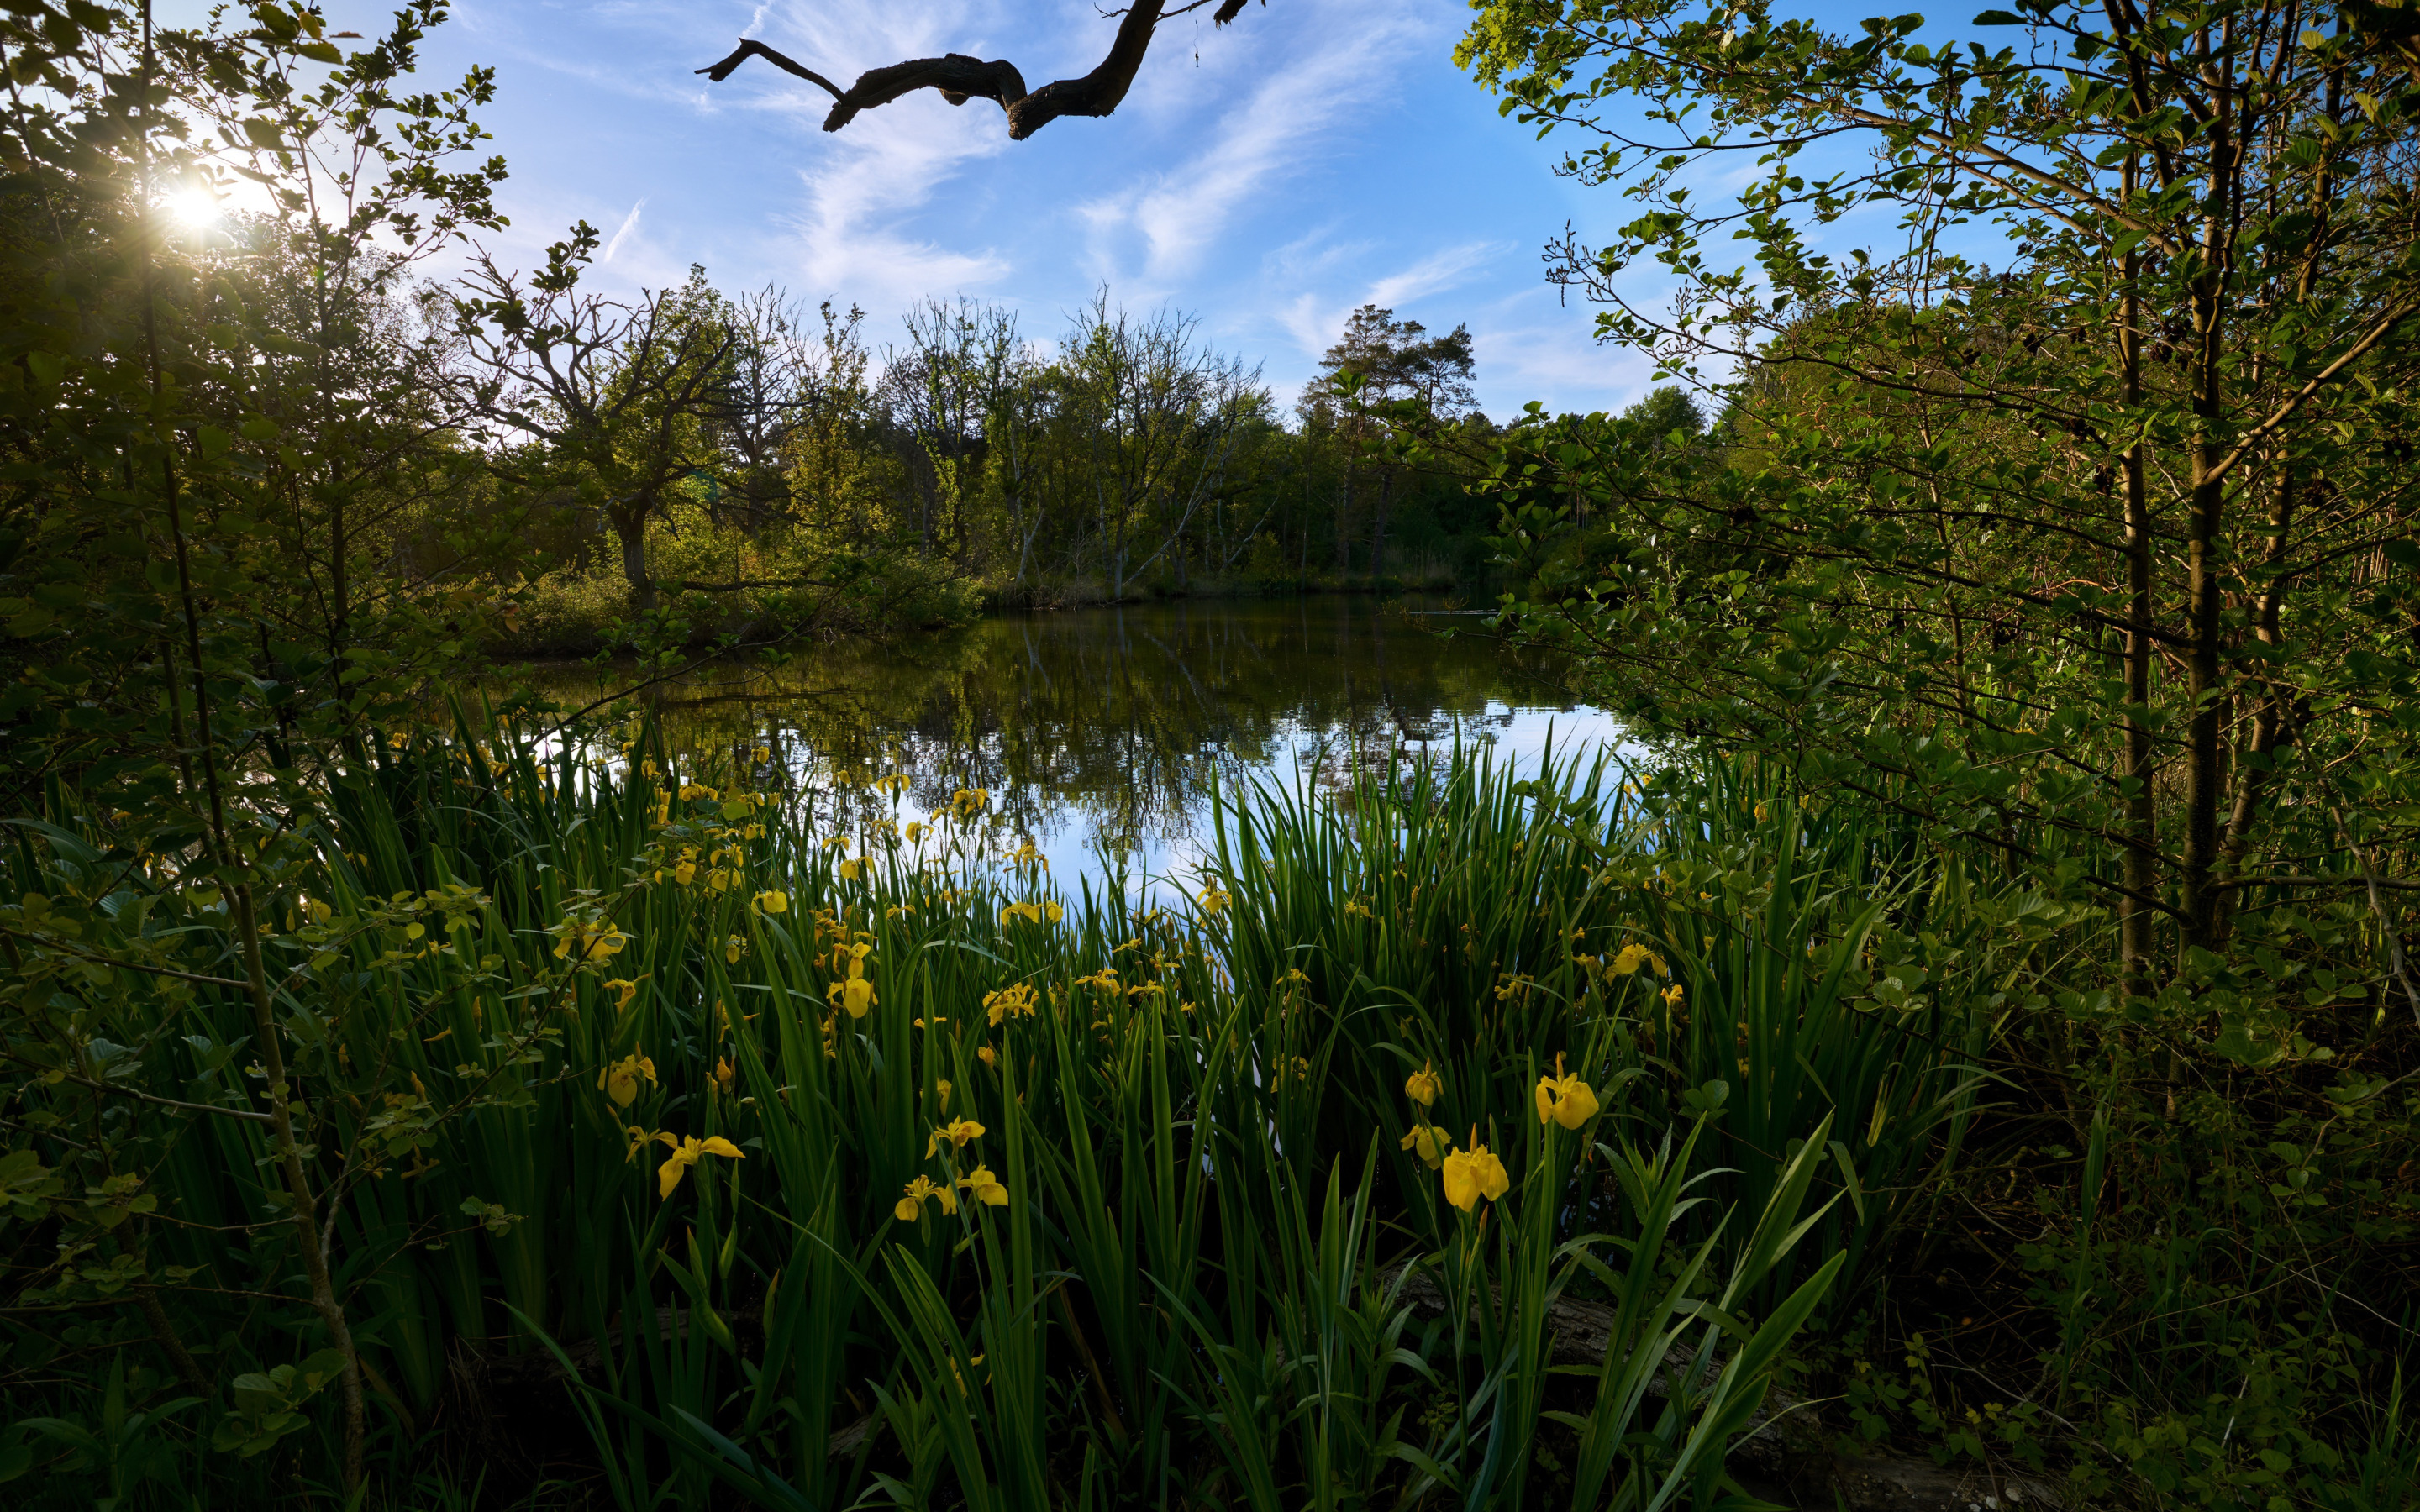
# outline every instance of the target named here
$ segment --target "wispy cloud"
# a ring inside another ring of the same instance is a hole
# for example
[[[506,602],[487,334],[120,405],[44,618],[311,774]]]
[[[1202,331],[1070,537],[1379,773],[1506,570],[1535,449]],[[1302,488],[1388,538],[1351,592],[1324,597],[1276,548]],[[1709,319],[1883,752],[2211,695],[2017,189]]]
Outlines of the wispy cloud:
[[[1584,316],[1580,319],[1529,320],[1514,324],[1483,318],[1474,323],[1474,356],[1491,394],[1544,398],[1550,411],[1617,410],[1645,394],[1652,383],[1653,364],[1644,354],[1597,344]],[[1518,411],[1516,403],[1503,405],[1502,421]]]
[[[1280,391],[1304,379],[1354,305],[1374,301],[1442,330],[1466,318],[1479,337],[1481,392],[1493,414],[1537,395],[1556,409],[1619,407],[1645,389],[1644,367],[1590,342],[1589,310],[1558,308],[1529,250],[1570,219],[1587,235],[1620,208],[1612,195],[1581,193],[1548,171],[1554,153],[1504,124],[1446,56],[1467,14],[1464,0],[1311,0],[1248,9],[1232,27],[1212,28],[1207,9],[1165,27],[1131,93],[1111,119],[1063,119],[1028,143],[1008,143],[999,109],[976,100],[955,110],[923,90],[824,133],[825,92],[759,62],[712,86],[690,71],[752,36],[844,84],[869,68],[950,52],[1013,59],[1032,84],[1082,73],[1099,61],[1116,24],[1093,0],[554,0],[536,6],[461,5],[427,48],[431,82],[474,63],[498,66],[500,96],[482,116],[514,171],[500,196],[514,224],[486,239],[501,263],[528,269],[575,219],[609,229],[594,285],[614,294],[676,282],[695,263],[730,290],[779,283],[799,295],[862,304],[876,340],[918,300],[967,293],[1017,309],[1030,337],[1047,341],[1098,283],[1129,308],[1166,302],[1201,317],[1206,339],[1266,368]]]
[[[610,265],[627,239],[638,224],[647,200],[643,196],[633,205],[619,227],[607,244],[598,259],[599,266]]]
[[[1396,87],[1392,75],[1419,43],[1435,39],[1437,27],[1416,8],[1380,1],[1326,7],[1311,23],[1286,31],[1264,26],[1257,34],[1233,32],[1219,40],[1234,50],[1221,60],[1225,82],[1241,83],[1254,62],[1265,69],[1245,98],[1192,132],[1205,145],[1181,164],[1086,203],[1080,210],[1094,235],[1095,266],[1106,276],[1122,262],[1116,243],[1129,233],[1142,243],[1141,276],[1156,282],[1192,273],[1241,209],[1317,163],[1347,135],[1337,128]],[[1249,54],[1235,47],[1249,39]]]
[[[1306,356],[1322,352],[1337,339],[1350,312],[1363,303],[1399,310],[1421,299],[1460,286],[1512,250],[1511,243],[1492,241],[1472,241],[1438,248],[1401,269],[1380,276],[1364,286],[1357,296],[1340,300],[1306,290],[1277,310],[1278,324]]]

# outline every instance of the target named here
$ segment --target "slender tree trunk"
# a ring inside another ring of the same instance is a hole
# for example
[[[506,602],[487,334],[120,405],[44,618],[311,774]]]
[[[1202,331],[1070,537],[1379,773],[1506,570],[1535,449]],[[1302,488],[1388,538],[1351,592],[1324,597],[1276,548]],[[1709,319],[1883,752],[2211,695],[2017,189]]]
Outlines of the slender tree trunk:
[[[2207,949],[2213,942],[2217,897],[2211,886],[2218,859],[2220,810],[2225,799],[2222,748],[2224,695],[2220,640],[2225,580],[2223,526],[2226,492],[2216,470],[2221,455],[2222,388],[2221,364],[2226,309],[2225,290],[2230,250],[2235,151],[2231,98],[2219,92],[2211,132],[2211,166],[2200,272],[2192,304],[2195,337],[2193,407],[2197,432],[2192,444],[2192,504],[2186,543],[2190,627],[2188,690],[2191,701],[2184,847],[2180,903],[2184,917],[2181,948]]]
[[[2121,975],[2130,995],[2151,993],[2152,933],[2157,916],[2147,902],[2158,885],[2156,816],[2153,799],[2154,747],[2147,717],[2152,641],[2152,543],[2148,506],[2145,444],[2138,433],[2124,455],[2126,559],[2129,598],[2123,670],[2127,702],[2123,848],[2120,877],[2127,893],[2119,901]],[[2120,337],[2123,403],[2130,424],[2141,402],[2141,311],[2137,290],[2141,263],[2139,254],[2130,252],[2125,260]],[[2125,190],[2130,196],[2136,189],[2137,162],[2130,157],[2125,173]]]
[[[2260,805],[2270,785],[2276,751],[2293,737],[2292,713],[2285,688],[2265,677],[2260,681],[2249,742],[2238,758],[2234,796],[2225,828],[2215,877],[2214,941],[2225,940],[2241,897],[2240,873],[2250,847]],[[2281,610],[2287,584],[2277,571],[2284,564],[2301,491],[2299,481],[2290,463],[2285,469],[2276,487],[2262,561],[2263,588],[2251,615],[2251,632],[2262,644],[2276,645],[2281,639]]]
[[[1348,459],[1340,493],[1335,531],[1337,559],[1336,569],[1340,579],[1349,576],[1351,572],[1349,522],[1353,495],[1357,479],[1357,467]]]
[[[1383,577],[1387,529],[1394,474],[1390,469],[1380,473],[1380,490],[1374,513],[1372,559],[1370,564],[1370,575],[1373,585]]]

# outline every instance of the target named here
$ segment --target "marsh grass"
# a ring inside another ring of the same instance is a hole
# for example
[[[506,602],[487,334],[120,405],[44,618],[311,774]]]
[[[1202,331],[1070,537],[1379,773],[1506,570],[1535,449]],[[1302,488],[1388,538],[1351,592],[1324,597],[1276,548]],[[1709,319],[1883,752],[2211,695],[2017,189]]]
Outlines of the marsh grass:
[[[2072,916],[1731,762],[1643,773],[1554,756],[1525,779],[1468,748],[1330,793],[1227,793],[1203,876],[1063,895],[983,793],[861,778],[838,834],[768,748],[674,753],[639,716],[544,748],[459,712],[451,738],[402,733],[342,764],[314,811],[253,817],[274,1003],[334,1270],[372,1403],[372,1498],[384,1504],[1028,1507],[1738,1506],[1724,1460],[1799,1349],[1869,1329],[1905,1270],[1925,1264],[1976,1136],[2020,1091],[1996,1070],[2014,993],[2057,958]],[[122,853],[66,790],[6,854],[15,1094],[6,1189],[9,1403],[0,1471],[46,1505],[103,1475],[122,1506],[318,1494],[343,1456],[330,1351],[306,1303],[259,1103],[253,1018],[233,983],[226,899],[171,856]],[[2080,1399],[2108,1399],[2102,1242],[2087,1216],[2068,1234],[2069,1301],[2050,1307]],[[2413,1458],[2398,1396],[2377,1409],[2345,1473],[2365,1485],[2408,1485]],[[1617,1319],[1603,1360],[1552,1364],[1559,1297],[1594,1300]]]
[[[1785,1285],[1822,1158],[1823,1119],[1745,1207],[1699,1158],[1714,1120],[1668,1122],[1635,1045],[1651,982],[1588,976],[1557,929],[1614,893],[1594,880],[1567,899],[1547,858],[1607,863],[1621,837],[1586,839],[1559,804],[1467,762],[1441,779],[1493,838],[1483,856],[1364,856],[1379,816],[1418,795],[1373,790],[1354,808],[1265,805],[1251,822],[1292,849],[1222,856],[1191,908],[1145,907],[1122,885],[1065,900],[965,789],[844,836],[814,832],[768,750],[675,756],[641,723],[548,752],[465,716],[451,741],[401,733],[331,781],[324,808],[261,840],[280,890],[265,948],[328,1215],[325,1238],[371,1389],[387,1495],[425,1455],[489,1455],[489,1497],[563,1480],[605,1504],[927,1505],[1512,1505],[1539,1498],[1533,1438],[1549,1422],[1576,1436],[1582,1504],[1712,1503],[1726,1446],[1764,1394],[1780,1345],[1830,1288],[1837,1258]],[[209,1392],[152,1409],[159,1456],[132,1502],[324,1476],[334,1453],[323,1371],[259,1384],[316,1345],[290,1292],[293,1259],[249,1102],[250,1020],[207,966],[228,953],[223,901],[163,857],[116,858],[67,794],[8,859],[10,894],[45,896],[51,938],[97,962],[85,1011],[26,1026],[14,1053],[71,1070],[27,1122],[45,1174],[73,1169],[79,1119],[143,1119],[156,1206],[130,1224],[84,1230],[73,1264],[40,1265],[38,1247],[75,1228],[56,1212],[11,1211],[18,1303],[95,1320],[17,1389],[87,1412],[82,1371],[132,1369],[157,1402],[168,1337],[186,1340]],[[1443,1122],[1499,1156],[1510,1189],[1461,1211],[1401,1142],[1415,1050],[1447,1067]],[[1549,1380],[1546,1304],[1573,1284],[1625,1295],[1630,1322],[1595,1391]],[[1417,906],[1438,935],[1477,916],[1487,933],[1425,973],[1368,918],[1340,915],[1342,877],[1366,875],[1378,918]],[[1603,1084],[1608,1110],[1569,1134],[1531,1111],[1531,1090],[1554,1053]],[[164,1335],[84,1280],[104,1259],[151,1277]],[[77,1461],[70,1440],[19,1426],[20,1469],[48,1496]],[[1431,1273],[1452,1305],[1423,1319],[1404,1293],[1407,1266]],[[1457,880],[1423,894],[1415,867]]]

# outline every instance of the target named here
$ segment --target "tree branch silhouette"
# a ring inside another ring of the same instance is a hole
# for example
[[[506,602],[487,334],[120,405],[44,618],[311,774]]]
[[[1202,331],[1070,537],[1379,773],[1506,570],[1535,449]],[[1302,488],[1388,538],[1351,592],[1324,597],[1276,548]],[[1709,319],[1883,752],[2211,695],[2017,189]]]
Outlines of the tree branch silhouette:
[[[1212,0],[1196,0],[1170,10],[1163,0],[1137,0],[1120,15],[1119,30],[1104,61],[1078,79],[1053,81],[1029,92],[1020,70],[1006,59],[985,61],[963,54],[912,60],[868,69],[845,91],[821,74],[758,40],[742,39],[734,52],[711,67],[695,70],[719,84],[754,55],[832,94],[835,102],[822,125],[826,131],[838,131],[863,111],[886,104],[919,89],[935,88],[954,107],[978,97],[1000,104],[1007,116],[1011,139],[1023,140],[1060,116],[1107,116],[1123,101],[1149,49],[1158,23],[1208,6]],[[1224,26],[1241,11],[1248,0],[1218,0],[1213,23]]]

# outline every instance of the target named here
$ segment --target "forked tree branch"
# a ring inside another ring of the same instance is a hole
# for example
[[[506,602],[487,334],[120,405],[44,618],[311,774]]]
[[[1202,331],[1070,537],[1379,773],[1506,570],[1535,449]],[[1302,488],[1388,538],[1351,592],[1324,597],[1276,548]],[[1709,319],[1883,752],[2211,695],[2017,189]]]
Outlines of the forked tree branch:
[[[1209,0],[1195,0],[1169,11],[1165,0],[1135,0],[1124,13],[1110,50],[1103,62],[1079,79],[1055,81],[1029,93],[1020,71],[1007,59],[985,61],[964,54],[912,60],[867,70],[847,89],[759,41],[743,39],[733,53],[713,66],[696,70],[717,83],[726,79],[751,56],[761,56],[782,69],[821,86],[835,98],[822,129],[838,131],[862,111],[885,104],[921,88],[938,88],[954,107],[978,97],[995,101],[1007,113],[1012,140],[1022,140],[1061,116],[1107,116],[1121,103],[1144,58],[1160,21],[1201,8]],[[1248,0],[1219,0],[1212,20],[1222,26],[1238,15]]]

